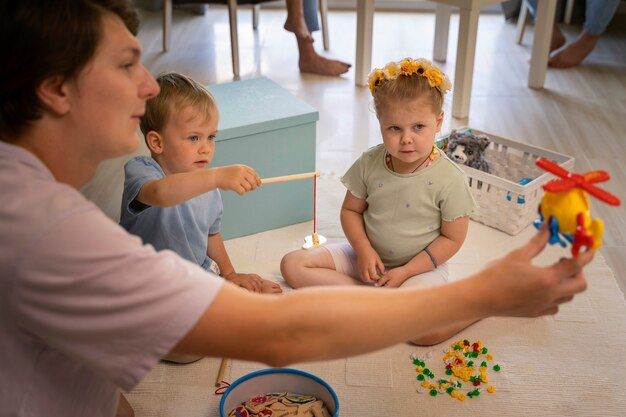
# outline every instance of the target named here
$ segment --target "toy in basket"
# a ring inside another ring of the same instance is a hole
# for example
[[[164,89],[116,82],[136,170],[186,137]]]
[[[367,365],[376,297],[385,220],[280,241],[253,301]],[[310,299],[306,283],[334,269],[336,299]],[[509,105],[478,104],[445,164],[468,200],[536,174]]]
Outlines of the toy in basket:
[[[534,161],[541,156],[555,162],[565,169],[572,169],[574,165],[574,158],[551,150],[541,148],[468,127],[457,128],[454,136],[451,132],[435,142],[440,149],[450,148],[449,144],[454,140],[455,135],[462,137],[470,134],[477,138],[485,137],[490,141],[482,151],[482,157],[489,167],[489,172],[464,164],[458,165],[467,176],[470,189],[478,207],[471,215],[471,219],[514,236],[532,224],[537,217],[537,209],[543,193],[541,186],[551,179],[551,175],[537,166]]]
[[[544,193],[539,208],[540,219],[535,221],[535,226],[539,227],[547,218],[550,231],[550,244],[558,243],[565,247],[567,241],[572,245],[571,254],[577,257],[581,248],[592,249],[597,249],[601,246],[603,229],[603,223],[601,219],[591,219],[590,207],[588,194],[610,205],[618,206],[622,203],[617,197],[608,192],[592,184],[606,181],[610,179],[609,173],[600,170],[588,172],[582,175],[569,172],[548,159],[538,158],[535,165],[561,178],[552,180],[543,185]]]

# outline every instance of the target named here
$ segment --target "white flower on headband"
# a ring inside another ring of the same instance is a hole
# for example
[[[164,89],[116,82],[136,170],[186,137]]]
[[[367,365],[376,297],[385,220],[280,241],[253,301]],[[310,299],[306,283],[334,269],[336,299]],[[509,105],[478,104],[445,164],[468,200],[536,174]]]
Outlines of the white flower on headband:
[[[423,58],[416,59],[406,58],[400,61],[388,63],[385,67],[375,69],[369,74],[368,83],[372,95],[384,83],[395,79],[399,76],[413,76],[413,75],[425,77],[431,87],[436,88],[444,94],[451,89],[452,85],[448,77],[428,60]]]

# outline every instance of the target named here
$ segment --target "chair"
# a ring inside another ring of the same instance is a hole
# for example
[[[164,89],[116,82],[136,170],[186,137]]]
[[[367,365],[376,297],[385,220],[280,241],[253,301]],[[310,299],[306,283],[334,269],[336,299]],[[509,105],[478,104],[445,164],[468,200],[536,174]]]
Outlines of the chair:
[[[252,21],[254,31],[258,28],[259,15],[260,11],[260,3],[277,0],[174,0],[163,0],[162,7],[163,52],[169,51],[171,33],[172,9],[173,3],[196,3],[221,4],[227,6],[229,15],[232,62],[234,79],[240,79],[237,22],[237,7],[240,5],[252,5],[253,9]],[[327,20],[327,0],[318,0],[322,34],[323,40],[323,46],[325,50],[329,49],[328,27]]]
[[[528,21],[529,10],[528,5],[525,0],[522,0],[521,5],[519,16],[517,22],[515,40],[518,45],[522,43],[526,25]],[[566,24],[570,24],[571,22],[572,15],[574,3],[575,0],[566,0],[564,22]]]

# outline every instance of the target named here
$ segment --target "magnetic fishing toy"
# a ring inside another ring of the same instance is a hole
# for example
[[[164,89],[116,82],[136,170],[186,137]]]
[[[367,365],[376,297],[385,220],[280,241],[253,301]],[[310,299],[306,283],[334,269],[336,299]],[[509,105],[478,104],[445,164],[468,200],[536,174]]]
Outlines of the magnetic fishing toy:
[[[317,177],[321,176],[319,172],[311,172],[307,173],[297,174],[261,179],[263,184],[267,184],[311,178],[312,177],[314,181],[313,211],[313,234],[305,237],[305,242],[302,247],[304,249],[308,249],[322,245],[326,243],[327,239],[323,236],[317,233],[316,210]]]
[[[607,181],[611,178],[607,172],[600,170],[591,171],[583,174],[571,173],[552,161],[541,157],[536,160],[536,165],[560,178],[552,180],[543,185],[544,193],[538,209],[540,218],[533,223],[538,229],[547,218],[550,234],[549,244],[559,243],[563,248],[568,243],[572,244],[571,254],[576,257],[582,248],[597,250],[601,245],[604,226],[603,222],[600,218],[592,219],[588,194],[610,205],[619,206],[622,202],[615,196],[593,184]]]

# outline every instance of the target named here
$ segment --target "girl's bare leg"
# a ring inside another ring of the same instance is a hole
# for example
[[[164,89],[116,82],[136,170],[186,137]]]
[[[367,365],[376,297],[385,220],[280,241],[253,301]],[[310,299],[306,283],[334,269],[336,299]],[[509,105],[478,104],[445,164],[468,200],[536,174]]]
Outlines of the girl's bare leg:
[[[354,279],[335,270],[335,265],[331,255],[327,250],[321,247],[317,247],[309,250],[299,250],[291,252],[284,256],[280,265],[282,274],[287,284],[294,288],[298,288],[310,286],[329,285],[357,285],[362,283]]]

